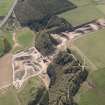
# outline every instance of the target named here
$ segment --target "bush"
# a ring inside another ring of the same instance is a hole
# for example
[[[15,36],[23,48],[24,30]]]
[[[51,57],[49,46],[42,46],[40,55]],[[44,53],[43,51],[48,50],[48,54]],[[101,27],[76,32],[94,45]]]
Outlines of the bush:
[[[56,60],[54,60],[56,64],[64,65],[73,61],[73,59],[72,55],[69,54],[71,53],[65,52],[60,52],[55,59]]]
[[[35,41],[35,47],[40,51],[42,55],[47,56],[52,54],[52,52],[53,54],[56,48],[55,44],[56,46],[56,43],[53,43],[57,41],[49,34],[45,32],[40,32],[42,33],[37,34]],[[55,40],[55,41],[54,42],[54,40]]]
[[[89,73],[85,70],[82,70],[82,67],[80,66],[78,61],[75,62],[75,61],[71,54],[71,51],[67,51],[69,50],[61,52],[56,56],[56,57],[52,63],[48,66],[48,71],[47,71],[52,83],[50,84],[49,95],[49,105],[76,105],[78,104],[74,103],[73,96],[75,96],[78,91],[80,87],[80,85],[86,78],[88,74]],[[68,96],[69,94],[69,98],[67,98]]]
[[[10,51],[12,46],[11,45],[6,37],[0,37],[0,56],[2,56],[6,53]]]

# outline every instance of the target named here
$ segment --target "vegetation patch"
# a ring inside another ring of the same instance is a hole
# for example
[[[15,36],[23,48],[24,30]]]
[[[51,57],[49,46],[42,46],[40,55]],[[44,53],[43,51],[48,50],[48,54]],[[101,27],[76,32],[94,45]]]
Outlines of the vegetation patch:
[[[26,47],[28,47],[32,45],[34,40],[34,36],[32,31],[28,29],[23,29],[23,30],[16,34],[19,34],[17,36],[17,40],[21,46]]]
[[[5,90],[5,89],[0,92],[0,105],[17,105],[19,103],[17,101],[15,92],[13,88],[11,87],[9,87],[9,88]]]
[[[74,42],[76,46],[80,49],[87,58],[89,58],[89,60],[93,62],[98,69],[96,70],[98,71],[91,72],[91,73],[88,77],[87,81],[86,82],[87,85],[83,85],[80,90],[76,96],[76,100],[79,105],[104,105],[105,103],[105,101],[103,97],[105,97],[105,68],[105,64],[104,66],[105,62],[104,63],[105,55],[104,43],[105,39],[105,29],[103,29],[99,30],[100,31],[90,33],[83,37],[78,39]]]
[[[81,91],[77,95],[79,98],[80,99],[78,103],[80,104],[78,105],[104,105],[105,103],[105,98],[104,100],[105,94],[104,95],[105,91],[105,69],[99,69],[99,70],[94,72],[89,76],[89,80],[93,82],[91,83],[95,86],[92,88],[90,88],[87,92],[86,90],[81,88]]]

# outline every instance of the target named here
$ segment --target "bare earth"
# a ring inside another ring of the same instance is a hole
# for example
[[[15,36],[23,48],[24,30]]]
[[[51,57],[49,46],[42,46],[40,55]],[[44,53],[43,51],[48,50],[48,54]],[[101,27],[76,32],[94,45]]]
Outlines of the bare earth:
[[[11,62],[12,54],[9,53],[7,54],[1,58],[0,59],[0,88],[5,87],[7,85],[11,84],[12,82],[12,69]]]

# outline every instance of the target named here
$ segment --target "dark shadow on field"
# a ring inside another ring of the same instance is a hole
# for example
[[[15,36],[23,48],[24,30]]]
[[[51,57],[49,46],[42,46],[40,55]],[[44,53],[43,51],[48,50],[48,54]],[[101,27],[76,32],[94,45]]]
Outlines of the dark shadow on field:
[[[73,31],[74,29],[74,27],[67,21],[63,18],[57,17],[59,16],[53,15],[55,16],[47,16],[42,19],[42,20],[34,22],[29,23],[28,26],[28,27],[34,31],[39,31],[44,30],[49,33],[60,33],[68,30],[69,31]]]
[[[53,16],[64,12],[75,8],[77,7],[76,5],[67,0],[18,0],[18,2],[14,10],[16,16],[22,26],[27,26],[31,27],[34,26],[34,28],[40,27],[40,25],[44,25],[46,22],[47,21]]]

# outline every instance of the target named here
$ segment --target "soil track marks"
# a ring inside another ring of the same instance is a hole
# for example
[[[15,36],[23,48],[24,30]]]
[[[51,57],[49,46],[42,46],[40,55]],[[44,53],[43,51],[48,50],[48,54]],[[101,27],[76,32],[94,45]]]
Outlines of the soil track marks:
[[[1,58],[0,59],[0,88],[2,87],[6,87],[4,86],[8,85],[12,83],[12,70],[11,61],[12,55],[13,54],[9,53],[7,54]]]

